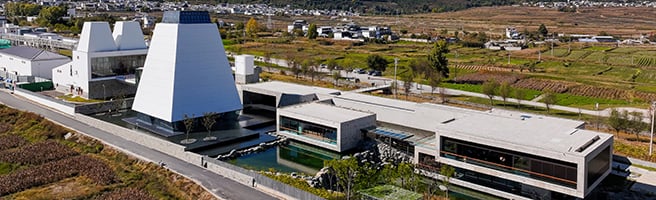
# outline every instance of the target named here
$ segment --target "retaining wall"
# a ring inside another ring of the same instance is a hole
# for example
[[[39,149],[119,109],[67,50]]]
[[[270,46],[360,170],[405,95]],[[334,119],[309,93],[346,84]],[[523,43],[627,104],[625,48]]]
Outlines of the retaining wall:
[[[319,200],[324,198],[322,198],[310,193],[277,181],[253,171],[248,170],[205,156],[191,152],[184,151],[185,147],[157,137],[142,133],[100,120],[81,114],[75,114],[75,118],[82,122],[106,131],[118,136],[161,152],[165,153],[192,164],[202,166],[210,171],[250,187],[254,178],[257,185],[266,187],[295,199],[312,200]]]
[[[49,107],[66,114],[71,115],[75,115],[75,105],[57,100],[53,99],[50,97],[36,93],[20,88],[15,88],[14,93],[16,95],[18,95],[45,106]]]

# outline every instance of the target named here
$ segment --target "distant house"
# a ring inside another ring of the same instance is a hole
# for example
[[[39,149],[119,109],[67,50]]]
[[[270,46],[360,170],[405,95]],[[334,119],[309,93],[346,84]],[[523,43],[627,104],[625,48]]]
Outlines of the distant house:
[[[52,69],[65,63],[70,62],[71,59],[65,56],[44,50],[25,46],[17,46],[0,50],[0,76],[18,81],[19,76],[25,77],[26,76],[31,76],[44,78],[48,79],[52,79]]]
[[[593,36],[591,37],[579,38],[578,41],[581,42],[593,42],[598,43],[596,42],[603,43],[615,43],[619,41],[612,36]]]

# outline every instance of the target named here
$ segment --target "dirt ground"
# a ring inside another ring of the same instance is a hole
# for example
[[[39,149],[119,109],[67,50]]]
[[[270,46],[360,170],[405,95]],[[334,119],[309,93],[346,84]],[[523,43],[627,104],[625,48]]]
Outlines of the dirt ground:
[[[534,32],[540,24],[545,24],[550,32],[572,34],[597,34],[602,31],[618,36],[627,37],[637,37],[641,34],[656,33],[656,21],[654,17],[656,13],[656,8],[581,8],[575,13],[560,12],[553,8],[521,7],[505,6],[501,7],[483,7],[454,12],[391,16],[364,16],[348,18],[344,17],[314,16],[275,16],[270,18],[274,29],[286,30],[286,25],[297,19],[304,19],[311,23],[315,23],[320,26],[327,25],[333,26],[353,21],[363,26],[374,25],[381,25],[390,26],[395,32],[404,29],[412,33],[439,33],[442,29],[446,29],[450,32],[461,31],[476,32],[480,31],[500,35],[504,33],[506,27],[513,26],[522,32],[525,28]],[[250,17],[254,17],[262,24],[266,24],[268,20],[267,16],[246,16],[218,15],[217,17],[226,21],[247,21]]]

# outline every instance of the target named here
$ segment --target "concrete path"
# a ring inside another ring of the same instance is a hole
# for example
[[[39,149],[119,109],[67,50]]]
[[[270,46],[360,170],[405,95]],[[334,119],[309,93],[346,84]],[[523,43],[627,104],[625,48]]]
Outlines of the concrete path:
[[[9,94],[4,89],[0,94],[0,103],[4,104],[10,107],[25,111],[34,112],[50,120],[63,125],[78,132],[86,134],[122,151],[143,160],[154,162],[164,162],[167,168],[194,181],[206,189],[218,198],[234,200],[242,199],[246,200],[261,199],[276,199],[276,198],[250,187],[241,184],[200,167],[139,144],[129,141],[105,131],[101,130],[78,121],[67,115],[44,108],[28,100]]]

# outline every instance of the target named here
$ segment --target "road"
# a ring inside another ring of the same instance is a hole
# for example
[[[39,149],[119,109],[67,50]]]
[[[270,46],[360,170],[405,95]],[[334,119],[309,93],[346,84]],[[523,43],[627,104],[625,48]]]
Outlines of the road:
[[[167,168],[177,173],[194,180],[214,194],[222,199],[237,200],[241,199],[248,200],[256,200],[277,199],[264,193],[224,177],[200,167],[160,152],[122,138],[105,131],[101,130],[78,121],[72,118],[67,115],[44,108],[30,101],[7,93],[6,91],[0,92],[0,103],[4,104],[10,107],[25,111],[34,112],[50,120],[63,125],[78,132],[83,133],[99,140],[109,145],[117,148],[143,160],[154,162],[161,161],[165,163]]]

